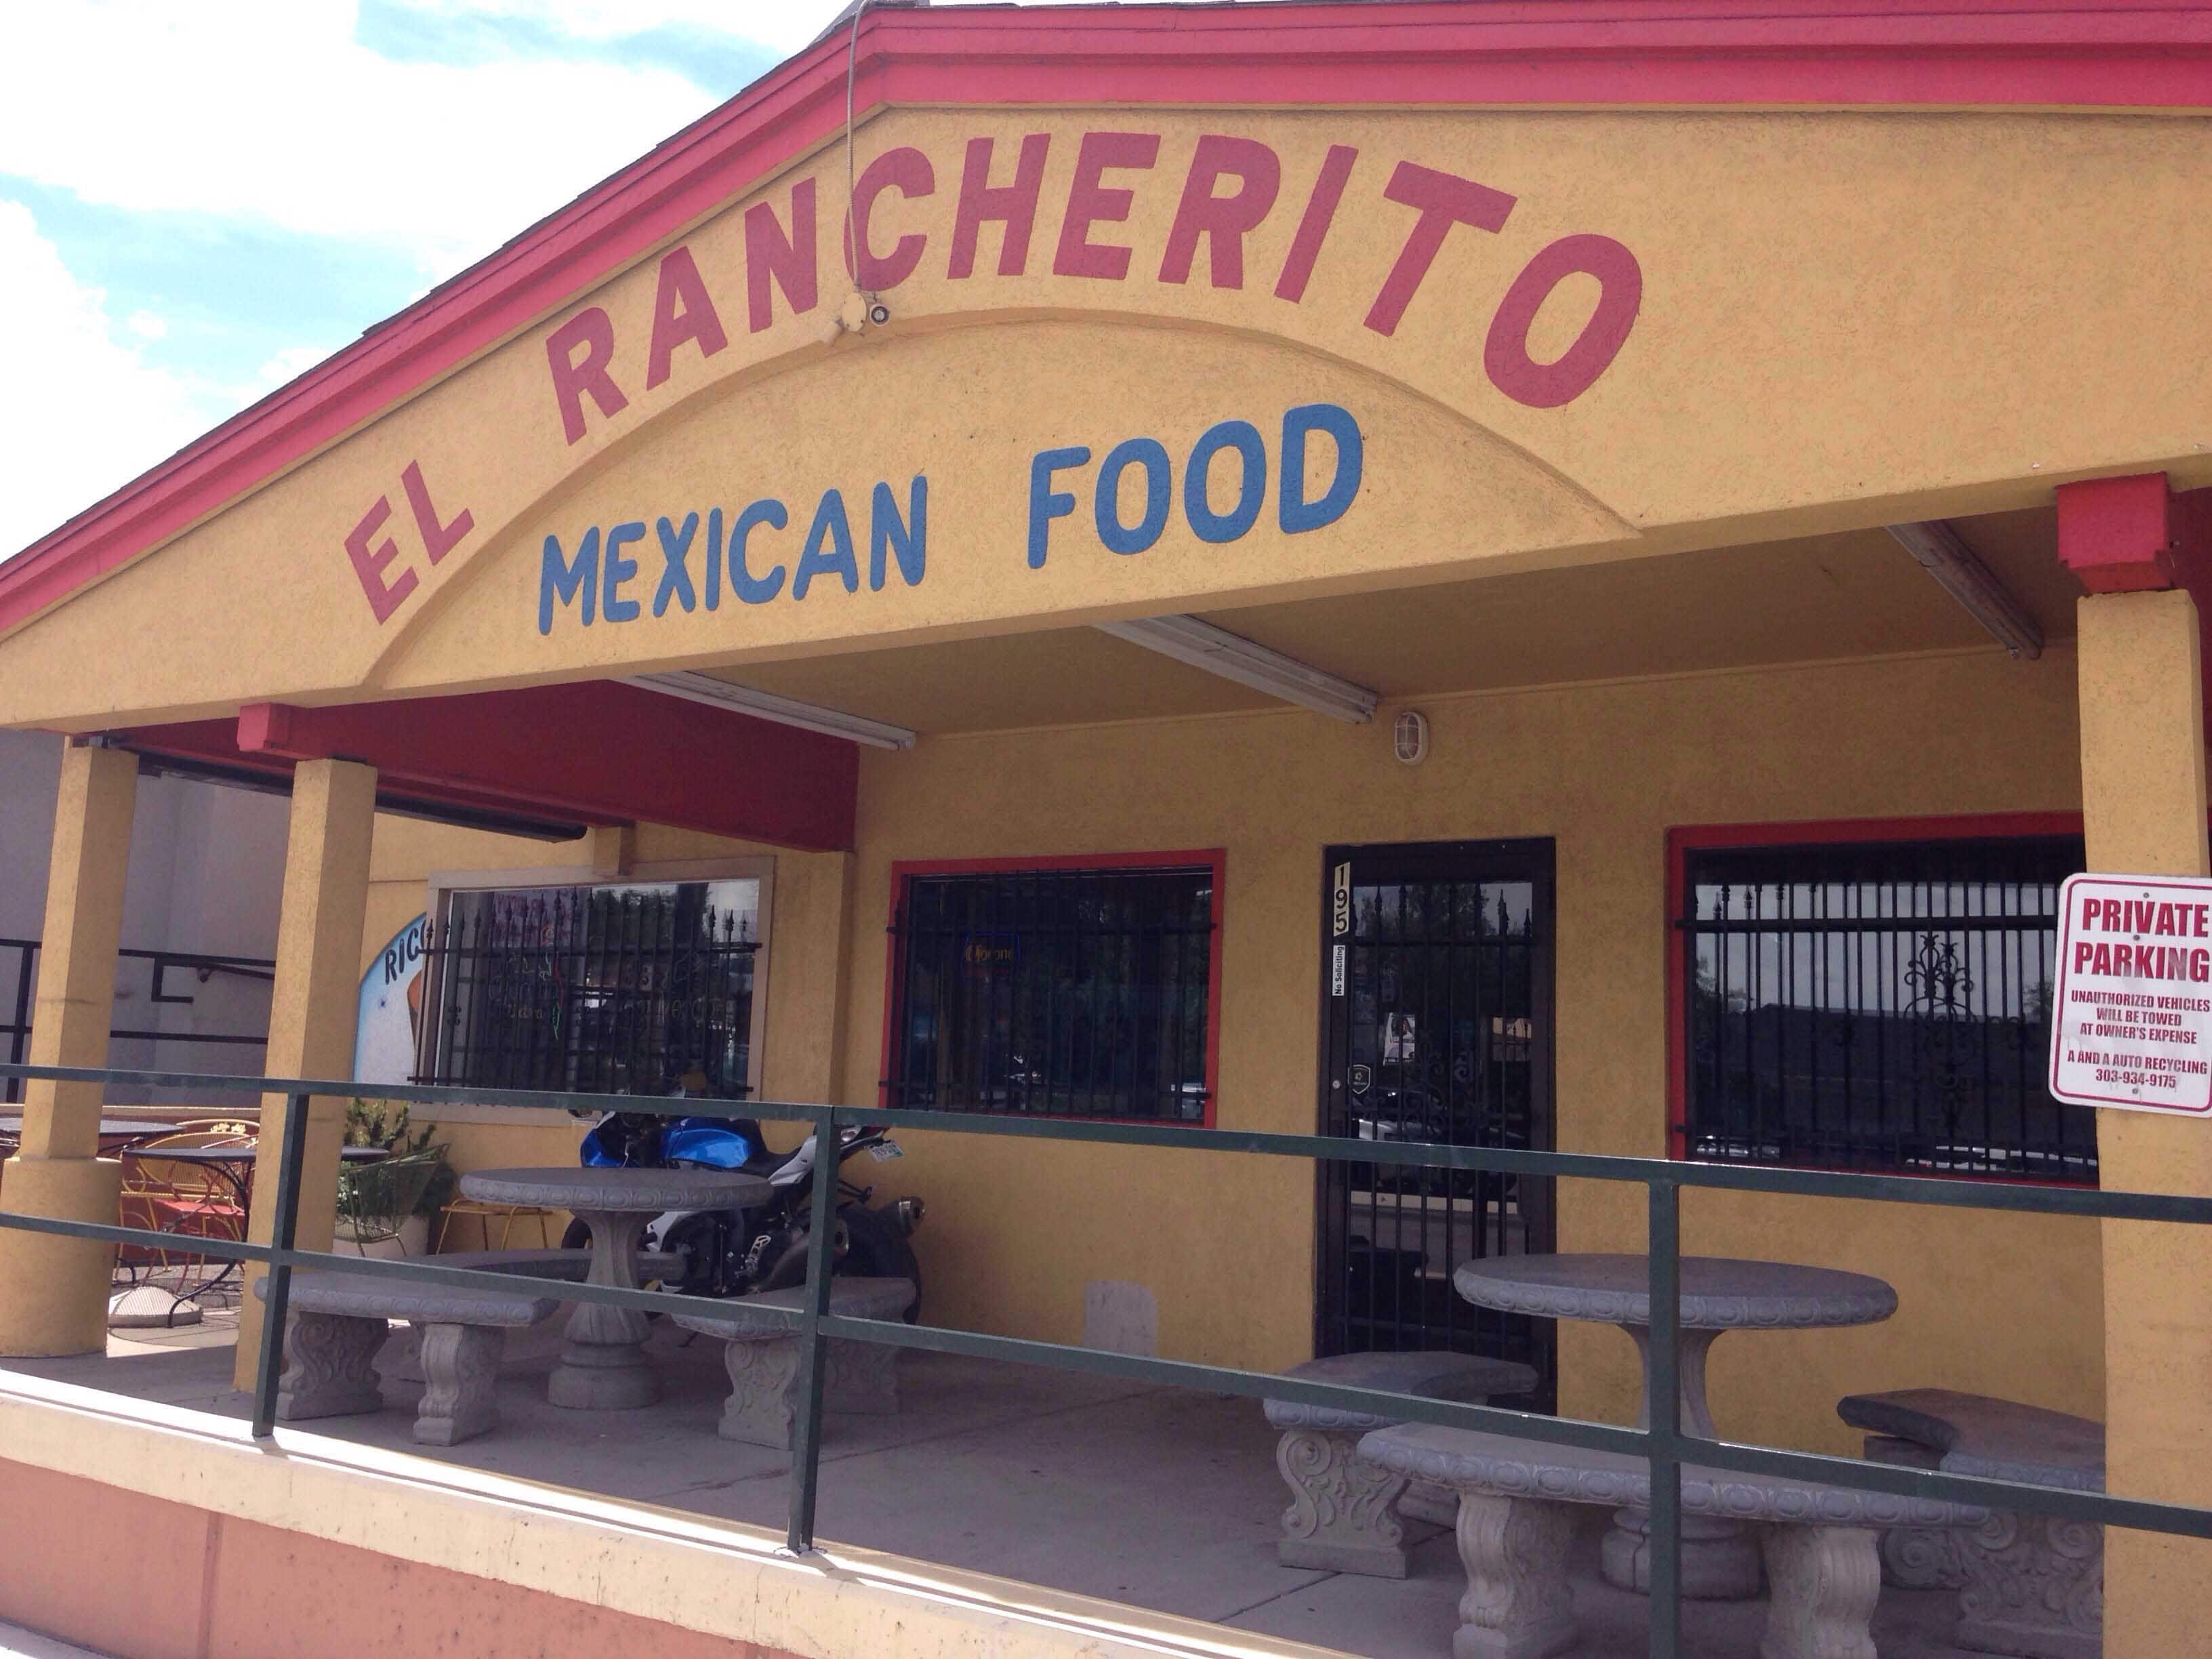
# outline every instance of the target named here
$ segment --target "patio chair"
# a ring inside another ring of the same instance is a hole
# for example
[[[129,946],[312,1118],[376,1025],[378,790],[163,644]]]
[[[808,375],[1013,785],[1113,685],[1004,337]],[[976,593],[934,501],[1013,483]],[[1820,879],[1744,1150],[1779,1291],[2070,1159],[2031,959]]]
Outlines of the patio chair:
[[[241,1241],[246,1237],[246,1213],[239,1188],[219,1170],[199,1164],[161,1158],[161,1152],[222,1148],[251,1151],[257,1139],[227,1129],[181,1131],[127,1151],[123,1159],[123,1185],[118,1201],[118,1224],[180,1236]],[[117,1264],[136,1282],[143,1269],[149,1278],[156,1276],[183,1301],[228,1275],[232,1265],[179,1249],[132,1244],[119,1248]]]
[[[453,1223],[457,1217],[474,1218],[481,1225],[483,1250],[505,1250],[508,1247],[513,1229],[518,1221],[534,1223],[539,1233],[539,1248],[550,1248],[550,1212],[539,1206],[497,1203],[456,1196],[443,1206],[437,1236],[432,1246],[433,1253],[443,1253]],[[498,1222],[498,1238],[495,1243],[492,1235],[494,1223]]]
[[[364,1246],[398,1238],[401,1225],[410,1217],[446,1161],[445,1148],[441,1146],[370,1164],[343,1167],[339,1175],[338,1213],[350,1226],[356,1244]]]

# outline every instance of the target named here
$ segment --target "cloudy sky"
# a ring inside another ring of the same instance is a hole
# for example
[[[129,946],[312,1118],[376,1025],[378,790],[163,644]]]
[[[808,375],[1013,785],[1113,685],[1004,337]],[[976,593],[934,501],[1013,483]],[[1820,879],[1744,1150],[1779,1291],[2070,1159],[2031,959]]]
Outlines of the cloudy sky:
[[[0,315],[6,317],[7,395],[0,398],[0,557],[6,557],[617,168],[804,46],[842,9],[842,0],[44,0],[10,9],[0,66]]]

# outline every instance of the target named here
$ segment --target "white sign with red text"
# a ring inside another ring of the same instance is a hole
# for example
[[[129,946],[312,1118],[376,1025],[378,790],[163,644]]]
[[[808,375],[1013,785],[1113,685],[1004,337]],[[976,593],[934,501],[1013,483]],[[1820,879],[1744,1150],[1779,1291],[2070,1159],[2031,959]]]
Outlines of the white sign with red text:
[[[2212,1115],[2212,879],[2078,874],[2063,884],[2050,1077],[2051,1094],[2070,1103],[2199,1115]]]

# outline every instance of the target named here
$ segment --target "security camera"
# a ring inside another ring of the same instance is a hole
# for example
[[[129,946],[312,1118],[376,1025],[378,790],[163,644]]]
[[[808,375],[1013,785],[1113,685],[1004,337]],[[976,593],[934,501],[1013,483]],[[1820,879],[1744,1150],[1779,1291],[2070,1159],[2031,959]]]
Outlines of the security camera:
[[[879,301],[870,305],[867,314],[869,324],[879,326],[888,323],[890,318],[890,309]]]

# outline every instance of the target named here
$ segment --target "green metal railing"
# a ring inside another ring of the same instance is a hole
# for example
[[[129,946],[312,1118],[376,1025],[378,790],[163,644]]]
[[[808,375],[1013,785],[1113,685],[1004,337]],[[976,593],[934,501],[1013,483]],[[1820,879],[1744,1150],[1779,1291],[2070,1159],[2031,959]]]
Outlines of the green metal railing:
[[[1642,1184],[1648,1191],[1650,1428],[1638,1430],[1214,1366],[927,1326],[836,1316],[828,1312],[838,1159],[823,1155],[813,1162],[806,1304],[798,1310],[756,1310],[757,1318],[789,1326],[801,1335],[800,1413],[792,1463],[787,1544],[797,1553],[812,1549],[827,1340],[873,1342],[1251,1397],[1279,1399],[1649,1459],[1651,1472],[1650,1650],[1654,1659],[1680,1659],[1680,1469],[1686,1464],[2212,1540],[2212,1510],[1700,1438],[1680,1427],[1680,1194],[1686,1188],[2197,1225],[2212,1224],[2212,1199],[1916,1177],[1899,1177],[1190,1127],[837,1106],[375,1085],[377,1097],[416,1104],[448,1103],[803,1121],[830,1148],[841,1127],[865,1125],[1048,1141],[1086,1142]],[[278,1149],[272,1240],[267,1246],[191,1236],[185,1248],[213,1258],[267,1264],[270,1273],[254,1388],[253,1433],[273,1434],[291,1273],[319,1267],[484,1290],[512,1291],[513,1276],[410,1260],[365,1259],[295,1249],[308,1098],[354,1096],[355,1082],[4,1065],[0,1078],[250,1091],[289,1097]],[[178,1235],[0,1211],[0,1226],[111,1243],[180,1249]],[[712,1299],[580,1283],[562,1285],[562,1297],[657,1312]]]

